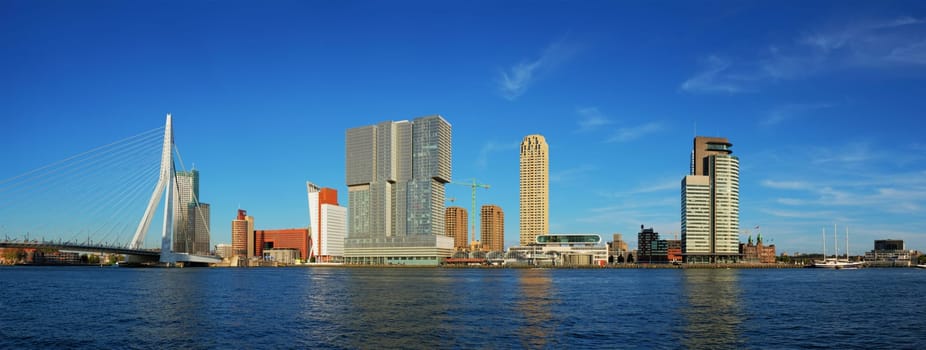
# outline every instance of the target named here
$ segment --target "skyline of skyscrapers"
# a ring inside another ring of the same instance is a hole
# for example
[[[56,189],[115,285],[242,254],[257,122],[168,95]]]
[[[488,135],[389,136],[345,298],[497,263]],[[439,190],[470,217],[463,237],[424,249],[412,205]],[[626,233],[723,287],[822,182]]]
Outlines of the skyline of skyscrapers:
[[[451,182],[451,125],[440,115],[432,115],[408,121],[389,121],[367,126],[353,128],[346,130],[346,148],[345,177],[348,188],[349,233],[345,243],[345,261],[350,263],[401,264],[436,264],[453,253],[453,240],[445,235],[444,208],[444,184]]]
[[[483,205],[481,208],[481,245],[483,250],[492,252],[493,251],[499,252],[504,251],[504,214],[501,207],[494,205]]]
[[[520,246],[526,246],[535,242],[537,236],[549,233],[549,147],[542,135],[536,134],[524,137],[520,147],[520,233]]]
[[[347,231],[343,255],[348,263],[385,263],[410,264],[437,263],[454,249],[468,249],[473,242],[468,242],[467,211],[460,207],[444,207],[444,184],[450,183],[450,125],[441,116],[427,116],[410,121],[384,122],[375,125],[353,128],[346,131],[346,173],[349,202],[355,204],[341,210],[352,213],[346,220]],[[739,256],[738,223],[739,158],[732,155],[732,145],[726,138],[698,136],[694,138],[691,152],[690,173],[682,179],[681,248],[685,262],[719,262],[736,261]],[[549,234],[549,147],[543,135],[524,136],[520,150],[521,206],[520,238],[524,246],[534,243],[538,235]],[[311,242],[310,256],[321,256],[326,244],[326,234],[320,232],[321,205],[337,205],[336,189],[325,189],[308,183]],[[504,251],[504,222],[501,208],[491,205],[481,207],[480,250]],[[199,180],[191,176],[184,186],[195,190]]]
[[[732,144],[725,138],[696,136],[694,140],[691,155],[690,174],[683,178],[681,192],[681,214],[682,254],[685,262],[697,263],[736,262],[739,256],[739,158],[732,155]]]

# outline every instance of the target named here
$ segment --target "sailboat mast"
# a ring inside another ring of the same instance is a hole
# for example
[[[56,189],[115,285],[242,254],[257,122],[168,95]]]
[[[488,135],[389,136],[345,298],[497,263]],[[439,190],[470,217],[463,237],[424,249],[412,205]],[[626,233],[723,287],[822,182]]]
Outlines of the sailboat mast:
[[[834,224],[834,249],[835,251],[834,256],[834,260],[838,260],[838,243],[837,230],[837,226],[838,225]]]
[[[849,230],[847,225],[846,230],[846,257],[847,263],[849,260]]]
[[[827,257],[826,254],[826,248],[825,250],[826,245],[825,228],[825,227],[822,228],[823,242],[823,261],[825,262]]]

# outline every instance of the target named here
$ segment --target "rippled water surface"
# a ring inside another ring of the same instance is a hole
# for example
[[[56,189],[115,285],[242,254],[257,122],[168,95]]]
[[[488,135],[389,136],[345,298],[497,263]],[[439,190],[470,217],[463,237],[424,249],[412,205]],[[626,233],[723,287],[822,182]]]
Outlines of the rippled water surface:
[[[375,268],[143,269],[70,267],[1,267],[0,272],[0,348],[346,348],[642,348],[926,348],[926,269],[866,269],[854,271],[828,271],[808,269],[764,270],[620,270]]]

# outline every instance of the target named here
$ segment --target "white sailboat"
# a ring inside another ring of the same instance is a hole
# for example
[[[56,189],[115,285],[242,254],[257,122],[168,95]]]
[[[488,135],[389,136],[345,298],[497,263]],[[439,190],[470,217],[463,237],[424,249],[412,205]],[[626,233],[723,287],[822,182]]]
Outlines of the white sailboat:
[[[838,259],[838,238],[836,232],[836,226],[834,223],[834,239],[835,253],[833,258],[826,258],[825,239],[826,241],[825,232],[825,227],[823,230],[823,261],[814,261],[813,267],[818,268],[841,269],[857,269],[863,266],[863,262],[853,262],[849,261],[848,234],[848,227],[846,230],[846,256],[845,260]]]

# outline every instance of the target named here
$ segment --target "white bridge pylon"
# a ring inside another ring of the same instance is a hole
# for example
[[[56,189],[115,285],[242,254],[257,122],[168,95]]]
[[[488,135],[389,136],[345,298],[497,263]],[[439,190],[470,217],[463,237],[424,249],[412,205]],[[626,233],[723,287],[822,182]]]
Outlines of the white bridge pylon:
[[[172,128],[172,119],[171,114],[167,113],[159,179],[145,212],[137,228],[130,245],[130,249],[140,249],[150,226],[157,206],[161,200],[162,196],[166,197],[164,201],[163,223],[160,262],[167,263],[174,263],[178,260],[172,251],[173,222],[172,218],[175,202],[175,175],[173,159],[174,142]]]

